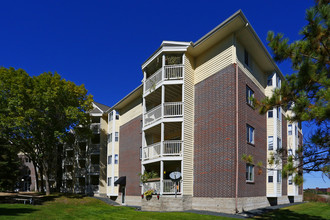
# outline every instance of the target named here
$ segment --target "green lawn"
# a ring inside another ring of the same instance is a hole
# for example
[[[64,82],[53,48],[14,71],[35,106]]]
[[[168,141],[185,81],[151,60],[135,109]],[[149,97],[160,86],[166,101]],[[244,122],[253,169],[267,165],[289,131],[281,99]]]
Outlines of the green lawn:
[[[289,220],[302,220],[306,219],[313,220],[317,220],[330,219],[330,204],[328,203],[310,202],[309,203],[305,203],[284,208],[280,209],[267,213],[260,217],[256,217],[256,219],[275,220],[280,220],[284,219]]]
[[[115,207],[93,198],[87,197],[74,198],[65,196],[56,197],[54,196],[49,196],[47,201],[40,205],[8,204],[0,204],[0,219],[168,219],[166,220],[175,219],[232,219],[230,218],[218,217],[214,216],[200,215],[191,213],[173,212],[169,213],[145,212],[136,211],[132,208],[124,207]],[[323,203],[316,203],[312,202],[293,206],[270,212],[256,219],[290,219],[294,220],[303,219],[330,219],[330,205]]]

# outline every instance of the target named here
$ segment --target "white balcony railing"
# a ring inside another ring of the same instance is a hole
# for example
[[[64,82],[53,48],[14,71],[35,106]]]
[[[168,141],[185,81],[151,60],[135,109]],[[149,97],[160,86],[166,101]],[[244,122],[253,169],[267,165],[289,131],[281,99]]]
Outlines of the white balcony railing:
[[[144,115],[144,126],[146,126],[152,124],[152,123],[165,117],[179,117],[183,115],[183,102],[167,102],[162,105],[159,105],[154,108],[150,110],[146,113]],[[164,115],[162,115],[162,108],[164,108]]]
[[[98,173],[100,170],[100,166],[98,165],[90,165],[88,170],[90,174],[91,173]]]
[[[89,147],[89,152],[92,153],[100,153],[100,144],[90,144]]]
[[[184,75],[184,73],[183,69],[184,65],[167,65],[165,66],[164,67],[164,72],[162,67],[158,70],[146,80],[144,84],[144,92],[151,91],[151,90],[156,88],[157,85],[163,81],[168,80],[179,80],[183,79]]]
[[[168,179],[164,179],[162,183],[163,185],[163,192],[161,192],[161,181],[148,182],[143,184],[143,192],[145,192],[148,190],[154,190],[154,193],[157,194],[175,194],[175,187],[177,187],[177,193],[181,194],[181,183],[179,182],[177,186],[173,181]]]
[[[164,156],[182,156],[182,149],[183,141],[179,140],[169,140],[167,141],[160,142],[150,145],[149,145],[143,148],[143,160],[148,160],[158,158]]]

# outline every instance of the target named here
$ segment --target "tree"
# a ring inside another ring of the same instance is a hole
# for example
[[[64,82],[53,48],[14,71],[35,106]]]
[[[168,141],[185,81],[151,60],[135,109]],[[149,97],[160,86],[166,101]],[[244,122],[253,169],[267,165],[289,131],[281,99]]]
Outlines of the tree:
[[[301,150],[298,152],[297,157],[289,156],[287,159],[287,164],[283,166],[284,174],[292,174],[302,168],[307,172],[316,171],[320,171],[330,178],[329,174],[330,168],[330,82],[330,74],[329,69],[330,63],[329,59],[330,47],[329,29],[330,21],[330,9],[329,0],[320,0],[315,2],[314,6],[306,11],[306,19],[308,23],[300,32],[302,39],[289,44],[289,38],[284,38],[282,34],[273,35],[275,34],[269,31],[267,39],[270,47],[274,55],[274,60],[279,63],[287,60],[291,61],[293,73],[287,76],[280,89],[275,90],[273,96],[264,100],[259,103],[260,111],[263,114],[274,107],[280,106],[285,110],[291,110],[294,114],[286,119],[290,121],[305,122],[313,123],[317,126],[317,130],[311,134]],[[301,161],[298,166],[293,165],[296,160]],[[295,183],[301,183],[302,179],[296,178]]]
[[[9,190],[13,190],[14,187],[18,180],[20,174],[19,169],[21,165],[21,161],[18,157],[18,153],[16,149],[12,147],[3,140],[0,139],[0,191]]]
[[[40,177],[45,177],[46,189],[46,194],[50,194],[50,176],[55,177],[58,164],[58,152],[70,130],[79,125],[89,124],[87,111],[91,109],[92,96],[88,95],[84,85],[78,86],[72,82],[62,79],[60,74],[44,73],[37,76],[31,77],[24,71],[20,70],[0,68],[0,131],[3,138],[31,158],[33,162],[38,168],[40,172]]]

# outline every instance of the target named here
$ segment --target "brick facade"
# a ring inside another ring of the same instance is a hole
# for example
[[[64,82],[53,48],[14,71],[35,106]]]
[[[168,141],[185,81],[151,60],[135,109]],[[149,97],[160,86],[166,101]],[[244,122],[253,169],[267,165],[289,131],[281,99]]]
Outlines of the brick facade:
[[[194,196],[199,197],[235,197],[235,191],[236,174],[235,163],[236,156],[235,97],[235,65],[231,65],[199,83],[195,86],[195,134],[194,157]],[[265,97],[258,87],[239,69],[239,72],[239,153],[238,197],[266,196],[266,171],[263,169],[260,175],[256,166],[254,170],[254,183],[246,183],[246,163],[241,159],[243,154],[252,155],[255,163],[261,161],[265,166],[266,162],[267,143],[266,142],[266,116],[260,114],[246,103],[246,88],[247,84],[254,92],[255,96],[259,100]],[[255,145],[247,144],[246,128],[247,123],[255,129]]]
[[[239,154],[238,152],[239,157],[238,162],[239,162],[238,187],[238,197],[245,197],[266,196],[266,176],[267,174],[266,169],[262,168],[259,174],[259,168],[255,166],[254,171],[254,183],[246,183],[246,163],[241,159],[243,154],[252,155],[254,164],[256,164],[260,161],[265,166],[267,163],[267,138],[266,115],[259,114],[258,110],[254,110],[252,107],[247,104],[246,99],[246,87],[248,86],[254,92],[254,96],[257,100],[261,100],[265,98],[265,96],[262,92],[249,77],[244,74],[239,67],[238,72],[239,83],[238,81],[239,95],[238,99],[239,107],[238,105],[239,113]],[[254,128],[254,145],[248,144],[247,141],[247,130],[246,125],[248,124]]]
[[[134,196],[141,195],[140,180],[138,174],[141,172],[140,149],[142,142],[141,124],[142,116],[138,116],[120,127],[119,148],[119,156],[120,154],[119,163],[119,176],[126,176],[126,196]]]
[[[235,105],[235,67],[231,65],[226,68],[195,85],[195,109],[194,142],[194,196],[199,197],[235,197]]]

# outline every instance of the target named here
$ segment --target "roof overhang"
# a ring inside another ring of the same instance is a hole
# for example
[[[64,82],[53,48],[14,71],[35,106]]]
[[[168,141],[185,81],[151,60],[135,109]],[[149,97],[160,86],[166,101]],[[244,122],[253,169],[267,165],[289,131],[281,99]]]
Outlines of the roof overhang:
[[[165,52],[185,52],[187,49],[191,44],[191,42],[187,42],[171,41],[163,41],[160,47],[142,64],[142,69],[143,69],[148,65],[157,57],[161,54]]]

